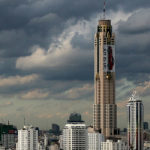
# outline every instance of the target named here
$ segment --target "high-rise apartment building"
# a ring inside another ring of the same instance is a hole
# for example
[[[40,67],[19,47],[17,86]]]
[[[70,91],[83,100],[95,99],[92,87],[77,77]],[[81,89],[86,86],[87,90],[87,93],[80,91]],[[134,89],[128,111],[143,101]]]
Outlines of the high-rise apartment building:
[[[113,32],[112,34],[112,29],[111,20],[100,20],[98,24],[97,31],[95,35],[94,50],[94,85],[95,97],[93,109],[94,109],[93,120],[93,124],[94,130],[99,132],[106,136],[107,139],[107,137],[111,137],[115,135],[115,131],[117,127],[117,118],[116,113],[117,111],[117,107],[115,103],[115,36]]]
[[[18,130],[18,142],[16,146],[17,148],[17,150],[38,150],[38,132],[34,127],[30,126],[24,126],[24,128],[20,130]]]
[[[138,150],[143,150],[143,127],[144,111],[143,113],[144,109],[142,102],[138,96],[137,97],[136,93],[135,91],[129,100],[128,105],[127,103],[128,115],[128,149],[131,150],[129,149]]]
[[[88,146],[88,139],[86,126],[82,120],[81,119],[81,115],[79,114],[74,114],[76,113],[72,114],[71,113],[70,120],[69,118],[68,122],[65,126],[63,130],[63,150],[87,150]]]

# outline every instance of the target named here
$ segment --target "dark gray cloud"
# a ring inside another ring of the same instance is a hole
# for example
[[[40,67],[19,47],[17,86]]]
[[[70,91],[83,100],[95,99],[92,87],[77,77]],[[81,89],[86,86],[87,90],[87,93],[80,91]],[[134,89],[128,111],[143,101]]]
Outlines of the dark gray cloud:
[[[149,79],[150,68],[149,59],[150,53],[149,49],[150,45],[149,41],[150,37],[150,29],[149,25],[150,21],[149,17],[150,9],[141,9],[129,17],[127,21],[123,22],[120,22],[117,33],[117,53],[116,51],[117,57],[117,71],[120,77],[127,75],[126,76],[126,77],[134,81],[138,81],[136,80],[143,81]]]
[[[95,32],[94,34],[95,29],[93,28],[94,29],[90,29],[90,32],[88,31],[89,32],[87,36],[86,34],[86,36],[78,33],[78,31],[76,31],[76,33],[72,39],[71,43],[74,48],[78,48],[82,50],[89,51],[93,50],[93,44],[94,46],[93,42],[94,40],[94,36]]]
[[[31,56],[33,55],[32,47],[36,45],[44,49],[45,54],[53,43],[58,41],[57,40],[63,32],[70,32],[67,29],[78,24],[79,21],[85,20],[89,22],[92,21],[92,17],[96,16],[102,9],[103,1],[95,0],[94,1],[88,0],[78,0],[74,1],[66,0],[14,0],[0,0],[0,52],[1,62],[0,69],[1,75],[6,77],[19,75],[22,76],[35,73],[41,76],[43,80],[38,83],[29,85],[19,85],[13,88],[9,87],[1,89],[1,93],[8,93],[5,91],[10,91],[10,93],[17,91],[17,93],[28,90],[34,90],[34,88],[44,88],[50,90],[49,85],[54,87],[54,84],[50,84],[50,80],[57,80],[66,81],[68,80],[93,81],[93,51],[94,33],[96,30],[96,25],[90,26],[88,34],[78,32],[78,27],[74,31],[75,33],[70,42],[73,50],[73,53],[68,54],[68,57],[63,57],[68,61],[62,65],[55,67],[51,67],[51,65],[37,67],[37,66],[30,69],[23,70],[19,68],[16,68],[16,62],[20,57]],[[127,77],[129,79],[137,82],[143,75],[147,80],[149,71],[149,40],[150,36],[149,19],[149,11],[150,3],[148,0],[124,1],[116,0],[114,1],[108,1],[106,9],[112,10],[116,12],[121,9],[126,13],[129,12],[131,13],[139,8],[141,9],[136,12],[126,21],[120,21],[117,33],[116,67],[117,73],[117,78]],[[56,46],[60,46],[62,42],[58,42]],[[62,56],[55,61],[59,62]],[[52,53],[48,53],[43,56],[50,55]],[[65,85],[66,88],[72,86]],[[51,64],[51,61],[46,62]]]
[[[118,29],[121,34],[126,34],[130,36],[138,34],[144,34],[148,32],[150,32],[150,25],[149,27],[150,21],[149,16],[148,14],[150,13],[150,9],[142,9],[144,10],[139,10],[137,11],[130,17],[129,18],[126,22],[121,21],[119,24],[119,29]]]
[[[55,122],[64,122],[65,118],[55,117],[59,110],[64,117],[68,113],[75,111],[92,111],[93,95],[93,74],[94,34],[96,31],[98,16],[103,8],[103,0],[75,0],[77,1],[66,0],[0,0],[0,86],[0,93],[2,106],[0,116],[6,119],[13,119],[15,124],[22,124],[20,120],[26,116],[30,123],[43,127],[45,120],[50,121],[48,124]],[[149,17],[150,11],[150,0],[138,0],[130,1],[115,0],[113,1],[107,1],[106,11],[106,15],[109,15],[110,11],[117,14],[113,19],[116,20],[122,10],[126,14],[132,14],[126,21],[124,18],[118,18],[125,21],[117,22],[118,28],[116,28],[116,68],[118,81],[116,85],[117,86],[116,99],[121,100],[127,99],[130,94],[132,89],[139,83],[143,82],[138,88],[139,90],[147,88],[142,96],[148,95],[149,91],[149,82],[144,82],[149,79],[150,68],[149,59],[150,54],[149,50],[150,44],[150,26],[149,28],[150,21]],[[90,115],[87,120],[92,120]],[[38,100],[36,102],[31,100]],[[37,49],[43,49],[40,51]]]
[[[93,97],[93,84],[92,82],[84,81],[77,81],[73,80],[67,81],[59,80],[49,80],[43,79],[34,74],[26,76],[20,76],[4,77],[0,77],[0,93],[1,97],[6,98],[14,98],[14,97],[21,100],[48,100],[52,99],[59,100],[84,100],[85,97],[87,97],[86,100],[91,100]]]
[[[45,48],[47,48],[51,42],[51,38],[60,34],[65,28],[64,23],[71,18],[75,18],[76,20],[84,18],[84,19],[88,19],[94,14],[100,12],[102,9],[103,1],[96,0],[92,1],[88,0],[84,1],[78,0],[74,1],[66,0],[59,1],[59,0],[52,1],[46,0],[13,0],[13,2],[10,0],[0,0],[0,26],[1,36],[5,38],[1,39],[0,37],[0,49],[2,52],[1,56],[10,57],[15,57],[27,55],[29,54],[29,48],[35,45],[39,45]],[[133,2],[126,1],[122,2],[122,1],[117,0],[115,1],[108,1],[108,9],[113,9],[117,10],[116,7],[120,7],[125,8],[129,8],[132,10],[136,9],[140,6],[141,7],[148,7],[150,2],[146,0],[144,1],[137,0]]]

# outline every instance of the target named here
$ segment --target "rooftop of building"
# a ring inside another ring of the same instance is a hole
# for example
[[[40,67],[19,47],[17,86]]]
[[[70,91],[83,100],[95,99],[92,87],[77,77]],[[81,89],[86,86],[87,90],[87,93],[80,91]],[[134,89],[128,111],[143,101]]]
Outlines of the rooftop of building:
[[[24,127],[20,130],[25,130],[36,129],[36,128],[31,125],[24,125]]]
[[[137,95],[137,91],[133,91],[132,95],[129,99],[129,102],[139,102],[137,101],[141,102],[142,101],[138,94]]]
[[[71,113],[69,117],[69,120],[66,122],[71,123],[83,123],[84,121],[82,119],[81,114],[77,113]]]
[[[99,20],[99,25],[106,25],[110,26],[111,24],[111,20],[106,20],[102,19],[104,20]]]

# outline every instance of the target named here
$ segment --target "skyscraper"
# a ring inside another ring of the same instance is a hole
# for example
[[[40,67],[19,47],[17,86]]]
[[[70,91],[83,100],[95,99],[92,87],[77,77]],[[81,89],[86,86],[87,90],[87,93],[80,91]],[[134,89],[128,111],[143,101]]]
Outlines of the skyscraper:
[[[116,128],[117,128],[117,116],[116,118],[117,107],[115,103],[115,36],[112,32],[111,20],[107,20],[103,19],[105,20],[99,20],[99,22],[97,28],[97,33],[95,34],[94,51],[94,84],[95,98],[94,103],[93,122],[94,130],[99,132],[103,134],[107,137],[109,137],[114,136]]]
[[[18,143],[16,145],[17,148],[15,149],[20,150],[38,150],[38,132],[34,127],[30,126],[24,126],[24,128],[20,130],[18,130]]]
[[[137,97],[136,92],[134,92],[129,100],[128,105],[127,103],[128,113],[128,149],[131,150],[129,149],[138,150],[143,150],[143,128],[144,112],[143,113],[144,109],[142,102],[138,96]]]

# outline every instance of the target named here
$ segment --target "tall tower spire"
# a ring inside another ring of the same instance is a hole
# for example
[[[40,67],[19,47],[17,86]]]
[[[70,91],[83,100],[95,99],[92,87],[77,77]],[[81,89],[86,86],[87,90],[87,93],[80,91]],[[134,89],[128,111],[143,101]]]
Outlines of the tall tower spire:
[[[103,18],[105,21],[106,13],[106,0],[104,0],[103,13]]]
[[[94,97],[93,126],[95,131],[100,132],[106,136],[106,138],[112,137],[116,134],[117,128],[117,114],[116,116],[117,111],[117,107],[115,103],[115,36],[112,32],[111,20],[106,20],[104,19],[99,21],[97,28],[97,33],[95,34],[94,53],[94,87],[95,97]],[[105,17],[105,12],[104,15]]]

